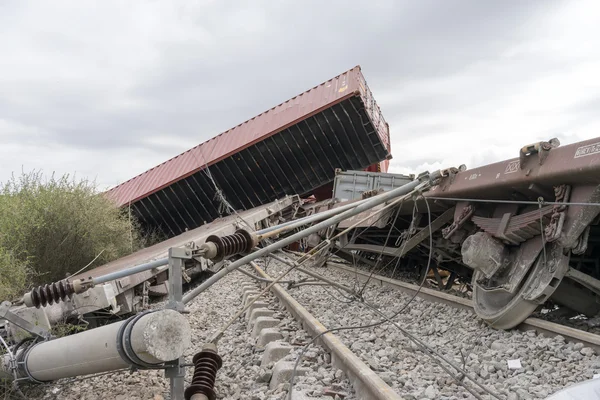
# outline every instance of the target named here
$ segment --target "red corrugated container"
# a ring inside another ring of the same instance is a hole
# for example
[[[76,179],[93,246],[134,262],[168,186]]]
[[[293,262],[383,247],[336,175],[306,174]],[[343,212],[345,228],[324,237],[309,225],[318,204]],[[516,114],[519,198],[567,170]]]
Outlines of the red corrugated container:
[[[201,186],[205,192],[214,182],[223,181],[219,185],[223,192],[236,193],[240,187],[247,192],[235,207],[246,208],[273,200],[275,195],[288,194],[293,188],[298,191],[320,186],[333,180],[334,172],[331,167],[365,168],[375,162],[384,161],[385,166],[390,155],[389,129],[358,66],[357,66],[221,134],[109,190],[106,195],[119,206],[134,204],[145,198],[149,199],[134,210],[140,213],[141,221],[151,225],[170,224],[166,219],[175,218],[178,222],[176,229],[169,229],[173,234],[191,227],[185,220],[190,218],[202,222],[216,217],[215,213],[202,197],[196,195]],[[194,174],[227,159],[225,172],[216,171],[213,183],[196,182],[198,187],[188,188],[191,182],[182,183],[176,198],[170,198],[172,189],[163,190],[188,177],[197,181],[203,174]],[[264,169],[283,169],[287,179],[266,170],[265,177],[257,177],[256,171],[249,171],[257,167]],[[314,132],[317,125],[324,136],[317,139],[326,144],[323,149],[318,149],[307,140],[321,132]],[[198,215],[181,211],[188,201],[195,202],[198,198]],[[357,131],[359,123],[352,120],[366,124],[377,133],[377,140],[367,132]],[[334,160],[325,155],[332,147],[337,154],[343,150],[346,159]],[[360,140],[365,140],[377,149],[376,156],[366,153]],[[314,162],[322,157],[320,151],[326,156],[331,164],[319,169]],[[287,151],[286,160],[279,160],[277,166],[269,165],[282,154]],[[335,113],[335,106],[350,99],[354,99]],[[260,143],[275,135],[277,139],[268,145]],[[333,118],[345,113],[349,121]],[[243,151],[255,145],[262,150],[251,149],[251,154]],[[299,188],[289,179],[303,181]],[[325,111],[329,112],[324,119],[316,120]],[[350,157],[362,158],[357,165]],[[315,118],[313,128],[308,123],[311,117]],[[288,161],[290,154],[299,159]],[[365,113],[369,121],[363,121]],[[155,193],[157,198],[148,198]]]

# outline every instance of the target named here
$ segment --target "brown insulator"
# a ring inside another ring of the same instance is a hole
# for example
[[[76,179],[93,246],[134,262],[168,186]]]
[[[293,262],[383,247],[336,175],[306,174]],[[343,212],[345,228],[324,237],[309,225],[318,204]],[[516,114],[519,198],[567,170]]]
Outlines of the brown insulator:
[[[217,248],[217,256],[211,259],[216,262],[223,260],[225,257],[245,253],[249,253],[256,244],[253,235],[246,230],[240,229],[233,234],[221,237],[214,235],[209,236],[205,241],[214,243]]]
[[[75,293],[72,283],[65,280],[37,287],[31,290],[30,297],[32,305],[38,308],[50,304],[50,305],[64,301]]]
[[[222,366],[222,360],[218,353],[215,345],[210,343],[205,345],[203,349],[193,357],[194,371],[191,385],[185,390],[184,394],[185,400],[191,400],[193,395],[202,394],[208,398],[208,400],[216,400],[216,395],[214,388],[217,372]]]

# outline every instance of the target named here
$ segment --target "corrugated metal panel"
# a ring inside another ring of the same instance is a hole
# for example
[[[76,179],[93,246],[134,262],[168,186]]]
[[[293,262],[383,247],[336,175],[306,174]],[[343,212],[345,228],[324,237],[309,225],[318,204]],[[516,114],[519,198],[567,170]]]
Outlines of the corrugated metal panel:
[[[410,176],[399,174],[382,173],[363,171],[340,171],[336,173],[334,182],[333,197],[338,199],[343,202],[354,200],[361,199],[364,192],[381,189],[385,191],[389,191],[395,188],[405,185],[413,180],[415,176]]]
[[[205,164],[210,166],[218,161],[274,134],[319,111],[352,96],[359,94],[363,99],[366,111],[385,147],[389,149],[389,130],[358,66],[297,96],[165,162],[109,190],[106,194],[120,206],[127,205],[145,197],[176,181],[204,168]]]
[[[381,168],[380,161],[389,158],[389,130],[360,72],[357,67],[226,132],[111,190],[108,195],[121,205],[129,205],[132,212],[145,227],[157,229],[168,236],[175,236],[227,214],[223,207],[224,201],[236,210],[246,210],[288,195],[305,195],[316,194],[319,187],[330,186],[334,179],[336,169],[349,170],[360,170],[372,165]]]

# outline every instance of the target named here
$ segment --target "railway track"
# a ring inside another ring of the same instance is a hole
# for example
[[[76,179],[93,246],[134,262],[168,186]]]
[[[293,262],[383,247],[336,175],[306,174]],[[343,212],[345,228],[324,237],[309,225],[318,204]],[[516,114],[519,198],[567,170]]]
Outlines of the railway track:
[[[596,335],[544,321],[530,318],[520,327],[524,332],[504,332],[490,328],[473,314],[469,300],[424,288],[405,313],[394,319],[462,369],[465,373],[455,377],[432,360],[423,349],[409,340],[391,324],[375,324],[371,328],[326,332],[331,328],[374,324],[380,317],[359,304],[344,299],[342,292],[331,295],[332,287],[304,281],[305,275],[293,270],[282,285],[273,285],[270,293],[262,295],[241,318],[236,319],[223,334],[217,346],[224,365],[218,372],[215,387],[218,399],[286,400],[291,387],[291,400],[312,399],[380,400],[409,399],[516,399],[543,398],[563,387],[591,377],[600,370],[593,353],[600,343]],[[187,317],[193,330],[193,344],[186,354],[187,361],[245,305],[264,291],[265,283],[234,272],[189,303]],[[168,400],[167,383],[158,371],[140,371],[130,374],[120,372],[78,381],[59,382],[47,386],[39,399],[92,400],[97,399]],[[387,310],[404,302],[417,292],[417,286],[373,274],[365,288],[365,295]],[[368,273],[329,261],[326,268],[311,269],[329,280],[355,287],[367,281]],[[267,258],[253,272],[264,280],[271,280],[288,268]],[[519,360],[523,365],[517,369],[508,368],[507,360]],[[186,387],[191,383],[192,368],[187,368]],[[473,394],[461,386],[461,382],[469,387]],[[541,332],[555,337],[542,337]],[[289,386],[292,373],[294,385]],[[314,345],[311,340],[320,335]]]
[[[381,320],[380,315],[367,308],[361,301],[351,301],[333,287],[323,285],[287,287],[288,294],[328,328],[344,328],[334,332],[346,346],[402,398],[411,399],[455,399],[459,398],[504,399],[543,399],[565,387],[593,377],[600,369],[592,344],[597,343],[585,332],[575,332],[570,328],[564,329],[565,337],[560,334],[547,335],[546,330],[566,328],[532,318],[521,330],[502,331],[491,328],[477,317],[466,300],[430,290],[422,290],[422,296],[411,300],[417,287],[400,282],[395,287],[383,277],[378,277],[363,288],[365,303],[376,304],[387,316],[409,303],[408,309],[392,316],[398,326]],[[358,280],[353,268],[319,268],[311,270],[330,280],[349,287],[360,288],[366,279]],[[407,335],[418,338],[440,356],[457,365],[463,372],[459,373],[453,368],[444,368],[429,355],[427,351],[409,339]],[[288,268],[282,264],[270,261],[267,269],[272,276],[277,276]],[[303,275],[294,270],[288,279],[299,279]],[[377,325],[364,329],[348,329],[367,325]],[[469,392],[460,382],[468,386]]]
[[[397,400],[401,399],[388,384],[387,384],[358,357],[333,333],[327,332],[328,328],[325,326],[278,284],[275,284],[271,290],[288,311],[292,314],[313,337],[321,336],[319,341],[330,353],[334,365],[345,373],[349,377],[355,391],[357,398],[368,400]],[[256,271],[264,278],[273,279],[259,267],[255,266]]]
[[[593,348],[596,352],[600,352],[600,335],[587,332],[574,328],[537,318],[528,318],[516,328],[525,331],[536,330],[536,332],[551,336],[555,336],[560,335],[570,342],[577,343],[581,343],[588,347]],[[388,286],[413,295],[420,288],[416,285],[397,280],[387,277],[370,273],[363,270],[357,269],[341,264],[333,262],[327,262],[329,267],[353,274],[363,281],[369,280],[377,283],[383,286]],[[472,300],[427,288],[421,288],[419,295],[422,298],[434,302],[440,302],[454,307],[473,310]]]
[[[215,388],[218,399],[282,400],[288,395],[290,374],[301,349],[314,335],[324,329],[322,324],[292,298],[277,284],[272,292],[256,298],[263,288],[256,280],[237,273],[226,276],[221,282],[205,292],[188,305],[186,314],[192,329],[192,347],[185,353],[188,362],[219,329],[227,325],[236,312],[253,300],[257,299],[242,316],[230,325],[218,342],[217,349],[223,360],[223,367],[218,371]],[[296,370],[295,382],[292,400],[329,400],[333,398],[352,400],[362,399],[387,400],[400,399],[388,385],[363,363],[333,334],[328,334],[302,358],[302,362]],[[96,377],[84,377],[80,380],[65,380],[46,385],[26,394],[32,398],[74,400],[116,399],[121,400],[169,400],[167,382],[158,371],[145,370],[129,374],[121,371]],[[187,368],[186,387],[191,383],[193,368]],[[269,279],[268,275],[258,267],[258,273]],[[160,309],[162,304],[153,304]]]

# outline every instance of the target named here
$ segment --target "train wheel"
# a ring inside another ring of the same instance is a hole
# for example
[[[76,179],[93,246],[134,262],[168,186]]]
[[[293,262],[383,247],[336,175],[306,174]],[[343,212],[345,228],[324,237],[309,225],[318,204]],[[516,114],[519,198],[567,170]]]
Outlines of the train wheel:
[[[476,314],[491,326],[500,329],[509,329],[515,327],[531,315],[539,305],[543,304],[557,288],[568,268],[569,257],[564,255],[562,249],[553,243],[547,246],[547,254],[541,253],[519,287],[512,294],[500,289],[486,289],[479,283],[483,278],[483,274],[479,271],[475,271],[473,275],[473,303]]]

